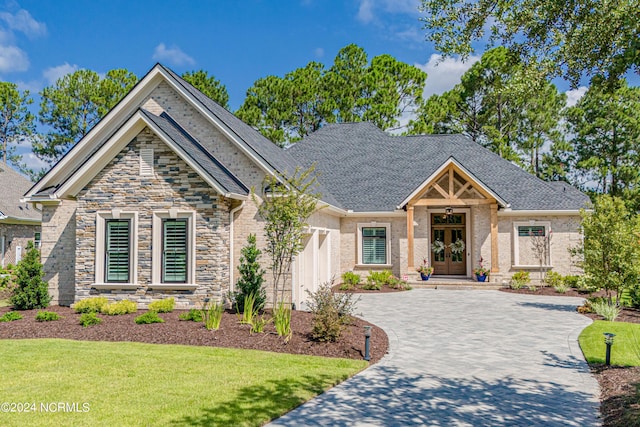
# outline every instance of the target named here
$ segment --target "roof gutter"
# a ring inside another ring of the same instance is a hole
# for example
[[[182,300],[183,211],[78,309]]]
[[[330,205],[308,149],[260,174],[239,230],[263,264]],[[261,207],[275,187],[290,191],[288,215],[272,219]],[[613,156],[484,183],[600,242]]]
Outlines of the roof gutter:
[[[575,216],[580,214],[580,210],[517,210],[506,209],[502,210],[498,210],[498,216],[528,216],[532,215],[549,216]]]

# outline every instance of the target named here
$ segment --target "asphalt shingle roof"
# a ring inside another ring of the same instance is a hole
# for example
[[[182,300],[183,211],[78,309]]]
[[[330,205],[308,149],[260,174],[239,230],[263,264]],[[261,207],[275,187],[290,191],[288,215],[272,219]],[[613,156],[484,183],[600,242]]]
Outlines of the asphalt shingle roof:
[[[305,167],[315,163],[321,182],[343,208],[361,212],[392,211],[449,159],[453,158],[494,193],[509,204],[512,210],[570,210],[584,208],[589,198],[572,187],[543,181],[474,142],[462,135],[449,135],[391,136],[370,123],[345,123],[327,125],[290,147],[287,152]]]
[[[249,189],[218,160],[207,150],[181,125],[168,114],[164,112],[159,116],[153,114],[143,109],[140,109],[143,115],[158,126],[174,143],[182,148],[190,157],[194,161],[200,165],[202,169],[208,173],[211,179],[218,183],[222,189],[226,192],[244,195],[249,195]]]
[[[41,213],[28,203],[21,203],[20,199],[31,187],[34,184],[8,166],[3,164],[0,167],[0,216],[5,216],[17,219],[41,220]]]

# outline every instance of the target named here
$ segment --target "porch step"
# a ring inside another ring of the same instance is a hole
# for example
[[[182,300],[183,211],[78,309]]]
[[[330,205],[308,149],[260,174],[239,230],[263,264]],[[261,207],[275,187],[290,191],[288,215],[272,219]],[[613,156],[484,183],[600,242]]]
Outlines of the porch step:
[[[409,280],[409,284],[416,289],[433,289],[456,290],[478,290],[482,289],[489,290],[496,290],[502,288],[502,284],[495,282],[480,282],[470,279],[446,278],[435,278],[433,277],[426,281],[418,280]]]

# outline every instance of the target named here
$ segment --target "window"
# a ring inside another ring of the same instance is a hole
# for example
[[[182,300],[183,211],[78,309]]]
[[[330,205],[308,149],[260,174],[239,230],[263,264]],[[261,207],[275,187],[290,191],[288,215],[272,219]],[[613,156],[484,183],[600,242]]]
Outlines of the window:
[[[390,241],[390,224],[367,223],[369,224],[358,224],[358,264],[365,265],[389,265]]]
[[[35,232],[34,235],[34,244],[35,248],[40,249],[41,245],[41,232]]]
[[[130,242],[130,233],[131,222],[128,220],[115,220],[111,219],[106,221],[105,274],[105,283],[117,282],[124,283],[128,283],[130,278],[131,265]]]
[[[195,211],[182,211],[173,208],[167,211],[153,211],[152,270],[152,281],[151,286],[158,288],[171,289],[195,289]]]
[[[187,283],[187,258],[188,254],[187,223],[187,219],[163,219],[162,223],[163,231],[162,278],[162,283]]]
[[[532,268],[551,267],[551,254],[552,242],[551,221],[532,221],[513,222],[513,266],[517,268]]]
[[[137,268],[137,212],[123,212],[118,209],[114,209],[110,211],[98,212],[96,216],[96,238],[95,249],[96,253],[95,268],[95,285],[102,286],[113,284],[109,288],[135,287],[137,280],[136,274]]]

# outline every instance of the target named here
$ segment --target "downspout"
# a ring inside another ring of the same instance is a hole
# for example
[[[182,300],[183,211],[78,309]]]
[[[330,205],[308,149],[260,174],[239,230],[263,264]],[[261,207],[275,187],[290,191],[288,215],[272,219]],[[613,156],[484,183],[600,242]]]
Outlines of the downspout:
[[[229,249],[230,247],[229,262],[229,277],[230,282],[229,291],[232,292],[234,291],[234,217],[235,213],[242,209],[245,205],[245,201],[242,201],[240,205],[230,211],[230,223],[229,227],[230,237]]]

